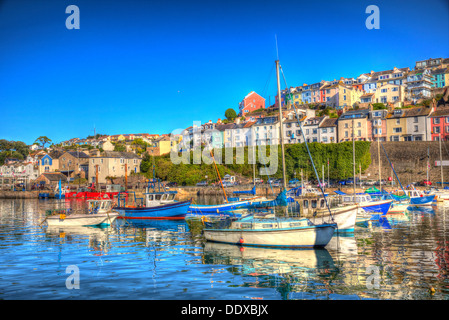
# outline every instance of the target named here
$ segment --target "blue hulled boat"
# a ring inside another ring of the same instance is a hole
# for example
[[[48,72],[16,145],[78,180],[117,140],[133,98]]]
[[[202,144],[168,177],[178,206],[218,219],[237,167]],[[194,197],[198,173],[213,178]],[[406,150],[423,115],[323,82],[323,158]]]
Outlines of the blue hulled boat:
[[[363,208],[365,212],[372,214],[378,214],[385,215],[391,207],[393,200],[384,200],[374,201],[369,194],[362,193],[360,194],[346,194],[340,191],[334,191],[341,196],[342,202],[348,204],[353,203],[357,203],[362,208]]]
[[[126,197],[121,197],[122,193],[119,193],[118,198],[118,206],[114,208],[120,213],[119,218],[134,219],[163,219],[178,220],[185,219],[189,205],[191,204],[191,200],[179,202],[174,199],[178,191],[161,191],[147,192],[144,194],[145,198],[134,198],[134,205],[126,205]],[[141,200],[138,205],[137,200]]]

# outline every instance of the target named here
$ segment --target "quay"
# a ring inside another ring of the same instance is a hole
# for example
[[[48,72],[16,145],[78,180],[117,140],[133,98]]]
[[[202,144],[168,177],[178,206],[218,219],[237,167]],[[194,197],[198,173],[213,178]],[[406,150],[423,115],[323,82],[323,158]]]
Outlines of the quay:
[[[223,191],[221,187],[213,186],[181,186],[179,187],[170,188],[169,190],[177,191],[180,199],[184,199],[197,196],[223,196]],[[10,191],[0,190],[0,199],[38,199],[40,193],[47,193],[49,198],[55,198],[55,193],[52,191],[44,190],[22,191]],[[256,186],[256,195],[269,197],[277,194],[281,191],[279,187],[274,187],[271,189],[269,185],[264,184]],[[225,190],[228,197],[232,197],[234,191],[242,191],[251,189],[253,185],[238,185],[240,186],[226,187]],[[335,190],[339,190],[346,193],[353,193],[354,190],[353,186],[344,186],[341,188],[326,188],[325,192],[333,195]],[[132,189],[127,192],[134,192],[137,198],[142,198],[145,191],[144,189]],[[401,187],[395,187],[387,186],[383,188],[389,192],[399,190]],[[356,187],[356,192],[361,193],[370,187],[366,185],[364,188]],[[416,187],[416,189],[425,190],[427,187]]]

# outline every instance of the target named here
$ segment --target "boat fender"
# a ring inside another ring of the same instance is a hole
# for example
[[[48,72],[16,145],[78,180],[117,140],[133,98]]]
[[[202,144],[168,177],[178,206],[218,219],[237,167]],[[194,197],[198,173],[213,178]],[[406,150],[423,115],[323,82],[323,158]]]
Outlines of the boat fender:
[[[239,240],[239,243],[242,244],[244,243],[244,240],[242,236]]]
[[[60,220],[64,220],[66,217],[66,215],[64,214],[60,214],[59,218]]]

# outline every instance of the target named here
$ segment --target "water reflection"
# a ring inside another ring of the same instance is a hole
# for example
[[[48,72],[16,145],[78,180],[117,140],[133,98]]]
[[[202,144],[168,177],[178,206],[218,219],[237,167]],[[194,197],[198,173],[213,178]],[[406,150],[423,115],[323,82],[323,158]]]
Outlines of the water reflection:
[[[247,247],[218,243],[206,242],[204,246],[204,263],[209,264],[228,265],[227,271],[235,275],[239,275],[254,278],[251,280],[247,280],[242,286],[251,286],[257,288],[275,288],[281,295],[283,299],[300,298],[291,294],[293,293],[314,293],[320,295],[325,294],[316,292],[318,287],[329,288],[330,279],[338,272],[334,265],[334,261],[332,257],[326,249],[312,249],[300,250],[278,249]],[[312,281],[313,283],[312,288],[308,288]],[[329,292],[326,288],[325,293]]]
[[[324,250],[294,250],[244,247],[206,242],[201,234],[202,225],[200,220],[175,221],[165,220],[117,220],[112,226],[104,228],[86,227],[39,227],[47,209],[68,208],[84,211],[86,202],[77,200],[26,200],[0,200],[0,253],[3,270],[0,280],[0,298],[7,299],[176,299],[247,299],[251,298],[280,299],[449,299],[449,268],[448,225],[449,205],[439,205],[434,208],[414,208],[403,213],[392,214],[357,225],[354,233],[335,235]],[[78,265],[82,276],[80,291],[65,289],[66,269],[67,265]],[[372,276],[377,269],[379,287],[372,287]]]

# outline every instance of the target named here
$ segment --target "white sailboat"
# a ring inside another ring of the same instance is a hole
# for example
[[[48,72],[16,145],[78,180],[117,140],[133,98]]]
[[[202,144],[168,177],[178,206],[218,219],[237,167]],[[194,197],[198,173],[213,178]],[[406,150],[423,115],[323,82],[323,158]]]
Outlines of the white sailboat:
[[[204,235],[207,241],[242,245],[247,246],[278,247],[300,248],[307,247],[322,247],[326,246],[332,237],[337,227],[336,223],[313,224],[309,219],[275,218],[258,219],[253,216],[249,216],[238,220],[230,222],[227,228],[207,228],[203,230]],[[284,192],[286,189],[286,182],[283,131],[283,122],[282,106],[279,102],[280,134],[281,139],[282,162]],[[280,81],[279,72],[279,60],[276,60],[276,67],[278,94],[278,101],[281,101]]]

